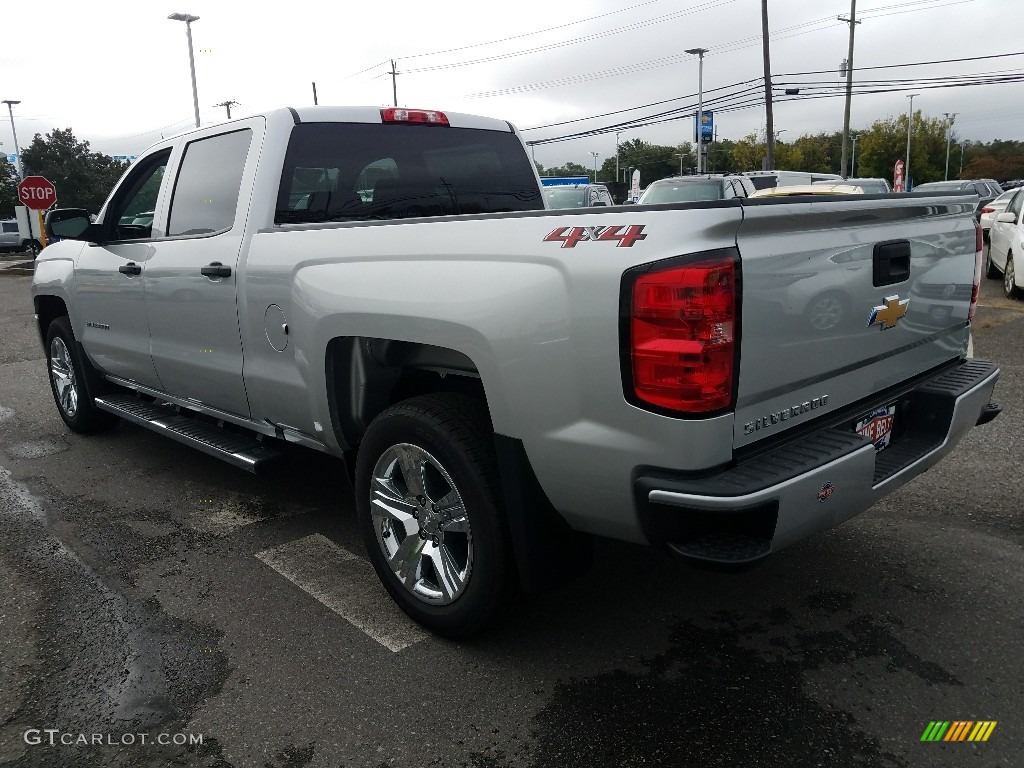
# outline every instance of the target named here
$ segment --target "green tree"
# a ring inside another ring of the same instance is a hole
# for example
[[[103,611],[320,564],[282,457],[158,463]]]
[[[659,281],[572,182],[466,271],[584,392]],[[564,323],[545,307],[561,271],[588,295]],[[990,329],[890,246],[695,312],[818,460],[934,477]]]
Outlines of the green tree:
[[[40,175],[49,179],[56,187],[59,206],[63,208],[83,208],[91,212],[97,212],[127,165],[101,153],[90,151],[88,141],[81,142],[76,139],[71,128],[53,130],[44,137],[37,133],[31,143],[22,153],[25,175]]]
[[[18,180],[16,167],[8,161],[5,155],[0,155],[0,218],[7,219],[14,217],[14,206],[18,204],[17,191],[17,184]]]
[[[858,143],[857,166],[857,176],[892,178],[895,162],[906,157],[907,128],[908,124],[906,114],[877,121],[866,131],[861,132]],[[914,113],[911,132],[911,153],[910,176],[914,184],[943,180],[945,172],[946,142],[946,124],[943,118],[928,118],[918,111]]]

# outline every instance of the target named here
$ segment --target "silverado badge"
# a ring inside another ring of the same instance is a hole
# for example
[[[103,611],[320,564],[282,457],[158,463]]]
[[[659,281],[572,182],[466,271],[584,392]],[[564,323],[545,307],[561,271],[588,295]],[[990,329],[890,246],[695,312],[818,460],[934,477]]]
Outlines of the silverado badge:
[[[886,297],[883,304],[872,309],[867,322],[868,327],[878,324],[882,331],[895,327],[899,319],[906,315],[910,299],[900,300],[898,295]]]

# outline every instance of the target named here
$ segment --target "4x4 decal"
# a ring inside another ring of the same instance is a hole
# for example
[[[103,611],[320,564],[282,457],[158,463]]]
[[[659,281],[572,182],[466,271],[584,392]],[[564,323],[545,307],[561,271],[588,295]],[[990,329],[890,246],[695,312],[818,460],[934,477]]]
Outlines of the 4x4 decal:
[[[580,242],[615,241],[617,247],[631,247],[637,241],[646,239],[647,235],[643,233],[644,225],[622,225],[618,226],[592,227],[560,227],[555,229],[544,238],[544,242],[562,242],[562,248],[573,248]]]

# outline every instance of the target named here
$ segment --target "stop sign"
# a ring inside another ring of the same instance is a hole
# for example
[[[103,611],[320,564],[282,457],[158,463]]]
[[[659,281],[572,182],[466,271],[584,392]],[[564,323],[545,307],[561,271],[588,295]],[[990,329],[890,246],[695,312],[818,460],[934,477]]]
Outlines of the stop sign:
[[[56,191],[54,185],[47,179],[41,176],[28,176],[19,183],[17,188],[19,200],[30,209],[37,210],[45,210],[56,202]]]

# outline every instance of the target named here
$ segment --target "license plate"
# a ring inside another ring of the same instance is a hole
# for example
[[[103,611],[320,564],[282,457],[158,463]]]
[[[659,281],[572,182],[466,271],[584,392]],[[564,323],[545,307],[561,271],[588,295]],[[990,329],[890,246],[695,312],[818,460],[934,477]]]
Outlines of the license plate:
[[[871,440],[877,452],[883,450],[890,445],[896,405],[890,404],[875,409],[857,421],[854,427],[855,431]]]

